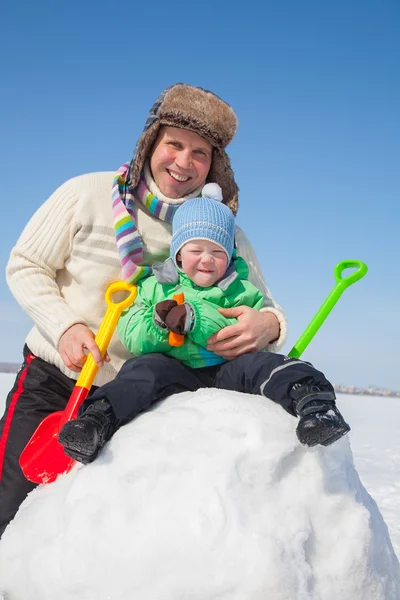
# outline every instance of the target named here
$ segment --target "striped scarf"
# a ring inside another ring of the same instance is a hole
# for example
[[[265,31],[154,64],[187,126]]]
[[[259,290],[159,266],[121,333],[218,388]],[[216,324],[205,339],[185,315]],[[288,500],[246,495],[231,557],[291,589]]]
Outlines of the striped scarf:
[[[137,229],[134,204],[135,198],[142,202],[151,213],[157,218],[164,221],[171,222],[176,211],[184,201],[172,205],[157,198],[150,192],[145,182],[143,173],[136,189],[130,189],[126,183],[130,165],[126,163],[119,168],[113,181],[112,190],[112,203],[116,240],[121,262],[123,279],[127,282],[133,284],[140,279],[148,276],[152,271],[151,267],[138,265],[143,261],[143,242]]]

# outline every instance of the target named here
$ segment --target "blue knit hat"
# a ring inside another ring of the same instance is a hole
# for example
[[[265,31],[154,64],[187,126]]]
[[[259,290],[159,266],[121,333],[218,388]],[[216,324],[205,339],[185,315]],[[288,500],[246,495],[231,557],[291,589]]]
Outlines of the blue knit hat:
[[[220,186],[214,183],[209,183],[204,186],[201,197],[191,199],[184,202],[175,213],[172,223],[172,238],[170,250],[170,256],[177,267],[176,255],[186,242],[196,239],[202,239],[216,243],[226,252],[229,264],[231,259],[234,247],[235,218],[230,208],[222,203],[222,192]]]

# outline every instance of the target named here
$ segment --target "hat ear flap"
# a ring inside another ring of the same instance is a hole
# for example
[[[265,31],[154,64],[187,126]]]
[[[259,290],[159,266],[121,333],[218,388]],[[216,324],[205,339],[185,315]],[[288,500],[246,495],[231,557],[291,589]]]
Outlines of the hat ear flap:
[[[210,170],[206,181],[218,183],[222,189],[223,203],[227,205],[232,211],[235,216],[236,216],[238,208],[238,195],[239,189],[235,181],[229,158],[225,150],[214,148],[213,153],[213,158]]]
[[[157,119],[147,130],[145,130],[139,139],[135,149],[134,156],[131,163],[130,176],[128,184],[132,187],[136,187],[139,182],[141,173],[143,170],[146,159],[150,157],[151,149],[158,135],[160,127],[160,123]]]

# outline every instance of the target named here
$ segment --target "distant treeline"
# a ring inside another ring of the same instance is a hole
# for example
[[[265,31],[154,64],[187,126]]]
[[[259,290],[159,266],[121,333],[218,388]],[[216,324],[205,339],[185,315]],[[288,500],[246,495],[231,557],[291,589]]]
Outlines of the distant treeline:
[[[10,363],[0,362],[0,372],[3,373],[16,373],[21,365],[18,363]]]

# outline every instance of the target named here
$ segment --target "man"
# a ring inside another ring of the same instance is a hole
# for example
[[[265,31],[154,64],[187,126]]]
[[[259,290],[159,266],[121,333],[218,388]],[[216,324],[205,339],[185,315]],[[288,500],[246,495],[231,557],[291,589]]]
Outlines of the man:
[[[19,456],[37,426],[46,415],[64,408],[85,360],[86,352],[90,351],[101,368],[95,380],[95,387],[111,381],[130,355],[114,335],[104,362],[93,339],[106,309],[104,294],[110,282],[123,278],[132,283],[151,272],[151,265],[167,259],[171,240],[171,223],[174,212],[187,199],[197,196],[207,180],[218,183],[222,189],[224,201],[236,215],[238,204],[238,189],[225,149],[236,133],[237,119],[231,107],[211,92],[184,84],[177,84],[165,89],[153,106],[130,163],[122,166],[117,173],[107,172],[86,174],[67,181],[42,205],[27,225],[11,254],[7,270],[7,281],[17,300],[36,324],[27,336],[22,368],[7,399],[6,410],[0,424],[0,536],[33,485],[26,480],[19,466]],[[244,233],[237,227],[235,237],[238,254],[246,260],[250,269],[249,280],[264,294],[264,308],[258,311],[246,306],[225,310],[225,316],[238,318],[238,322],[220,331],[210,338],[208,348],[228,360],[245,353],[266,348],[275,352],[284,344],[286,333],[286,321],[282,310],[273,300],[262,276],[258,262]]]

